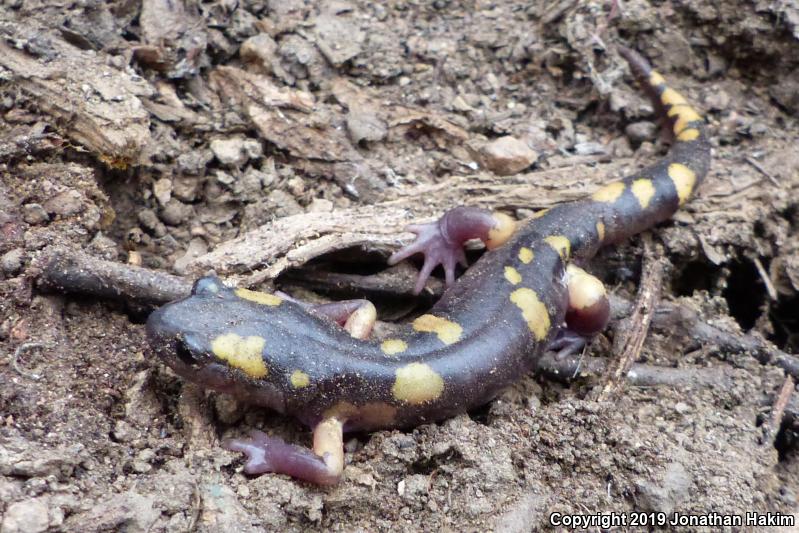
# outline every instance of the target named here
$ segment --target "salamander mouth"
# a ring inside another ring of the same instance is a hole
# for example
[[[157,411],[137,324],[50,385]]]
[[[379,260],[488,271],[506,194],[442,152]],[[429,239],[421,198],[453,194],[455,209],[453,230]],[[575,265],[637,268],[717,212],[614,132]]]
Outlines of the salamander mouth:
[[[179,338],[174,341],[174,353],[181,362],[188,366],[195,366],[199,365],[200,361],[191,350],[183,339]]]

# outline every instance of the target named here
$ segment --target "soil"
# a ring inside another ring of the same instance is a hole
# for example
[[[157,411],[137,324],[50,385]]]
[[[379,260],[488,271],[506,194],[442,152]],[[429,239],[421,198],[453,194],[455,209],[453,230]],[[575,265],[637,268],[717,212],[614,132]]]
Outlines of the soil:
[[[0,526],[1,533],[51,531],[526,531],[552,528],[550,514],[646,512],[743,514],[747,511],[799,514],[799,457],[791,402],[776,437],[764,430],[786,376],[781,369],[661,330],[650,331],[638,362],[726,374],[728,386],[627,386],[612,403],[589,400],[598,379],[578,379],[567,386],[527,375],[486,407],[437,424],[349,437],[343,481],[334,488],[317,488],[279,475],[243,476],[240,457],[219,447],[220,439],[255,427],[307,445],[311,433],[297,422],[185,384],[149,353],[143,329],[147,310],[118,302],[40,291],[38,258],[56,244],[107,259],[193,277],[212,270],[237,282],[317,300],[363,294],[375,300],[383,320],[403,320],[431,303],[407,297],[415,273],[409,265],[386,271],[385,258],[407,235],[393,230],[376,242],[354,237],[337,217],[356,217],[370,231],[436,215],[457,204],[488,206],[518,216],[581,195],[664,154],[651,109],[612,47],[621,42],[638,50],[707,117],[714,150],[713,169],[695,197],[673,220],[652,231],[671,265],[662,298],[694,307],[705,321],[730,331],[760,334],[788,353],[799,350],[799,13],[793,2],[734,1],[580,2],[287,0],[226,2],[50,2],[7,1],[0,6],[0,381]],[[602,252],[590,267],[618,294],[634,299],[641,269],[642,241],[638,238]],[[355,280],[397,279],[407,292],[326,286],[320,272],[346,274]],[[508,135],[524,143],[511,159],[495,165],[485,144]],[[241,242],[258,233],[289,244],[241,251]],[[591,356],[612,357],[610,331],[592,343]],[[213,251],[239,242],[237,261],[222,261]],[[313,228],[327,222],[325,238]]]

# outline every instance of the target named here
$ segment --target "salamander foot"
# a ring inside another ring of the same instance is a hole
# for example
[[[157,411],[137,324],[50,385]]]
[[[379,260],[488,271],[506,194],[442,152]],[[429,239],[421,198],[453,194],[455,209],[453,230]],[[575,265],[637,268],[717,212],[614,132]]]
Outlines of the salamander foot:
[[[339,481],[343,468],[343,436],[342,423],[336,419],[327,419],[318,424],[314,431],[314,450],[286,443],[282,439],[269,436],[258,430],[251,431],[249,439],[228,439],[223,442],[223,447],[230,451],[241,452],[248,456],[243,469],[247,474],[256,475],[270,472],[284,474],[320,485],[334,485]]]
[[[575,354],[584,348],[588,342],[589,338],[579,334],[567,328],[561,330],[553,340],[547,345],[547,350],[556,352],[554,356],[556,360],[561,361],[567,357]]]
[[[458,207],[448,211],[436,222],[425,224],[408,226],[407,230],[417,235],[415,241],[394,253],[387,262],[393,265],[417,253],[422,253],[425,257],[423,266],[418,276],[414,291],[415,295],[420,293],[434,268],[439,265],[443,266],[447,287],[454,282],[456,264],[468,266],[462,245],[468,240],[476,238],[482,240],[488,249],[493,249],[506,242],[515,229],[515,223],[512,218],[502,213],[492,213],[486,210],[472,207]]]

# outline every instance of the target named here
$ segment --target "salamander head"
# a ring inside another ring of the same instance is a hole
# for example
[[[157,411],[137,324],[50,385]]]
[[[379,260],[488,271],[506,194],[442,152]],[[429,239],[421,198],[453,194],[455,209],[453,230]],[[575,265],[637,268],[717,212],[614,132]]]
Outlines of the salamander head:
[[[190,296],[167,304],[153,312],[148,319],[146,327],[149,342],[153,351],[180,376],[208,388],[246,398],[248,402],[263,404],[282,411],[283,399],[279,389],[267,380],[269,372],[263,353],[265,340],[261,334],[269,319],[268,313],[254,311],[254,307],[276,307],[280,300],[272,295],[227,287],[217,277],[204,277],[195,282]]]

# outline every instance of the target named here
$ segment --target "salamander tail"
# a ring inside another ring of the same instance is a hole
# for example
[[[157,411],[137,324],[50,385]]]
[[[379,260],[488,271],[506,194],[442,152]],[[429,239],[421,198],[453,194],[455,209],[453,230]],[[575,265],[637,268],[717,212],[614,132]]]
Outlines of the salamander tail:
[[[647,60],[633,50],[623,46],[617,46],[618,52],[628,63],[633,73],[659,113],[668,122],[674,142],[668,158],[671,162],[687,167],[691,172],[690,186],[678,187],[679,199],[681,205],[701,182],[709,170],[711,155],[710,144],[706,135],[704,118],[697,112],[679,92],[668,86],[663,77],[651,67]]]

